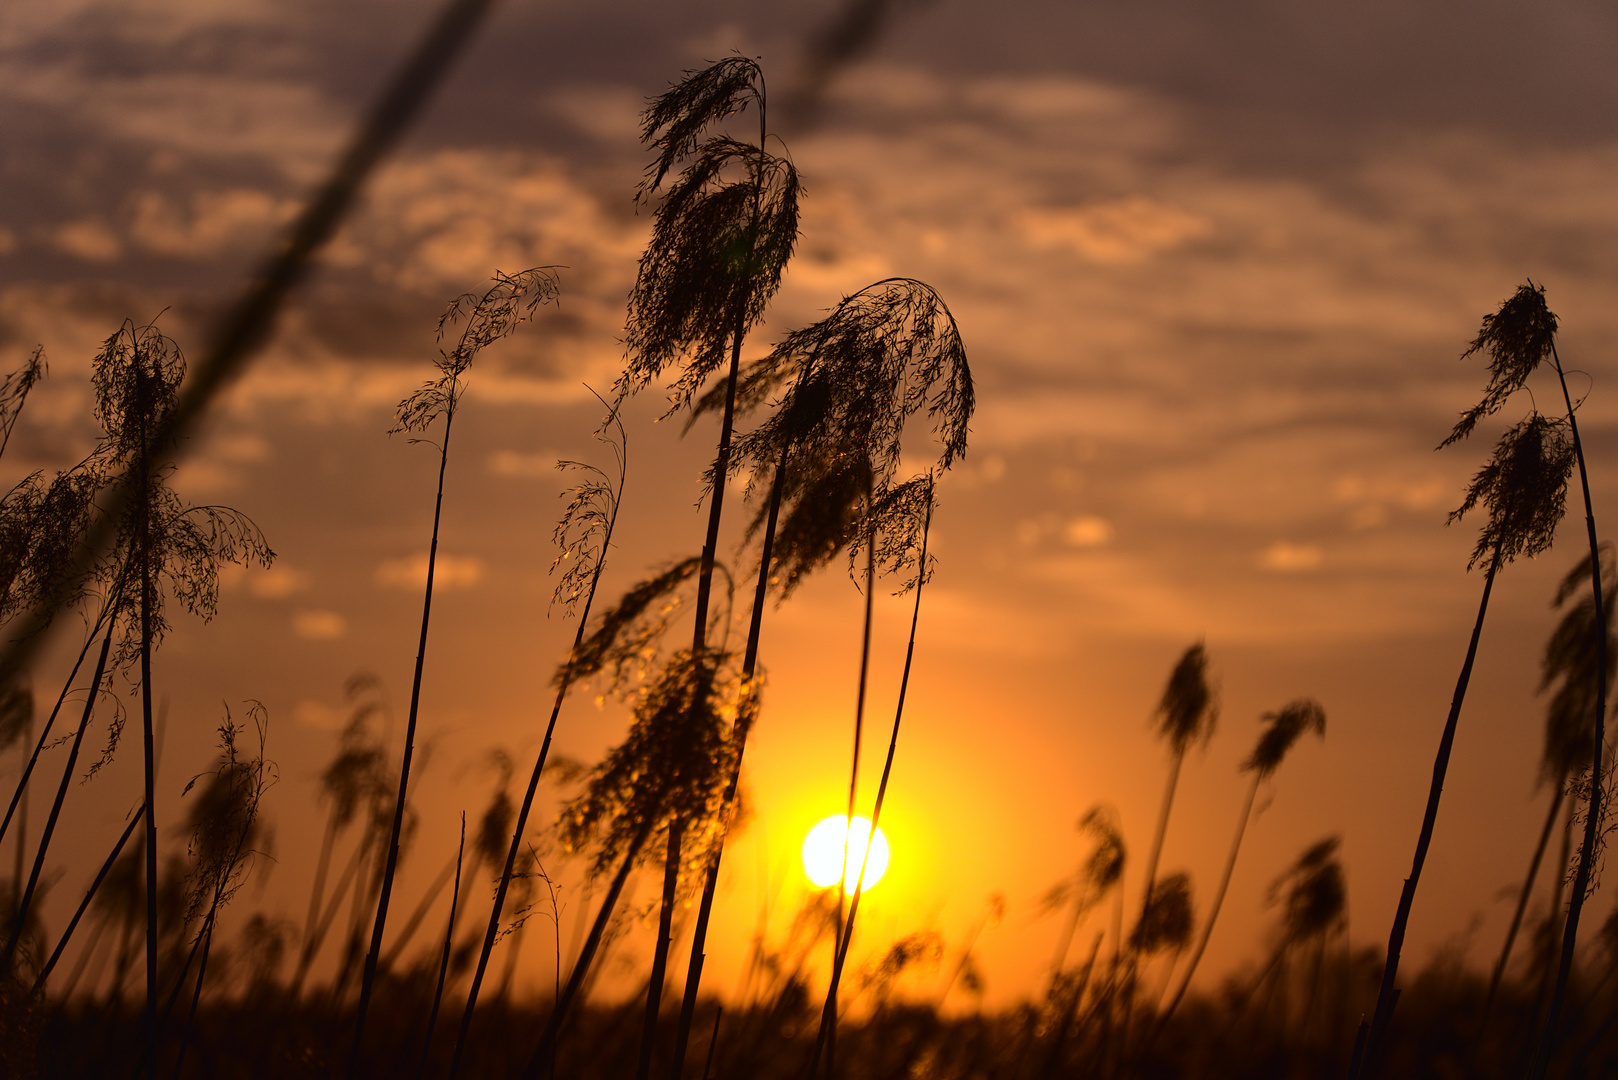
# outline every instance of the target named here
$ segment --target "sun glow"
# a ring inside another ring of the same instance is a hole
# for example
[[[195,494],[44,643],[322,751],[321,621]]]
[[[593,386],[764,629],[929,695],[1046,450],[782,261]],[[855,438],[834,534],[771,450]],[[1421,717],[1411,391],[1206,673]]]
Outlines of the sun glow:
[[[855,816],[850,827],[845,815],[834,815],[819,822],[809,832],[802,847],[802,857],[806,875],[817,886],[824,888],[843,880],[845,893],[852,894],[860,877],[861,860],[866,858],[866,846],[870,842],[869,857],[865,867],[863,888],[868,889],[882,879],[889,860],[889,844],[882,830],[876,829],[873,842],[871,838],[871,823],[867,818]],[[844,875],[845,837],[848,873]]]

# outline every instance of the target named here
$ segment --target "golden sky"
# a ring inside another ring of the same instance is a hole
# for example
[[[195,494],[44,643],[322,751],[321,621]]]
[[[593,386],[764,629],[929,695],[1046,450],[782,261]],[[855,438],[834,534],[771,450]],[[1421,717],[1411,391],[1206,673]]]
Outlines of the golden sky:
[[[936,928],[957,948],[997,893],[1007,914],[978,944],[992,1002],[1033,990],[1059,931],[1037,900],[1088,853],[1073,823],[1094,802],[1114,803],[1137,854],[1148,844],[1167,764],[1147,725],[1171,664],[1189,643],[1205,641],[1222,690],[1222,728],[1184,772],[1162,866],[1191,870],[1204,905],[1225,854],[1259,714],[1308,693],[1328,709],[1327,741],[1300,746],[1267,790],[1203,971],[1208,981],[1260,955],[1267,884],[1312,841],[1342,835],[1355,941],[1384,941],[1482,581],[1464,569],[1475,525],[1443,526],[1500,425],[1440,454],[1432,449],[1483,384],[1481,364],[1456,361],[1481,319],[1528,277],[1546,286],[1576,383],[1599,523],[1615,508],[1618,200],[1613,197],[1616,16],[1598,6],[1233,4],[1149,3],[1107,13],[1056,1],[1005,6],[942,0],[896,6],[886,33],[829,78],[814,116],[779,128],[807,186],[798,251],[754,351],[873,280],[900,273],[935,285],[959,319],[979,391],[969,453],[943,485],[905,728],[885,819],[894,862],[868,905],[868,946]],[[502,5],[423,122],[380,173],[252,368],[215,411],[176,479],[190,499],[231,504],[257,519],[279,556],[273,571],[231,575],[213,624],[182,619],[158,658],[168,800],[208,762],[222,702],[268,705],[278,859],[263,891],[238,900],[301,919],[319,827],[312,781],[333,750],[348,675],[374,673],[401,721],[408,698],[436,455],[386,433],[395,403],[429,375],[438,312],[498,269],[561,265],[561,304],[478,361],[457,426],[421,723],[432,753],[415,789],[423,824],[400,887],[410,903],[453,850],[458,811],[480,812],[497,777],[486,753],[503,746],[527,773],[549,703],[544,688],[572,628],[545,608],[560,458],[591,457],[595,401],[621,366],[624,301],[650,222],[630,201],[646,158],[638,144],[638,111],[683,71],[736,50],[761,57],[779,101],[800,93],[806,44],[837,7],[624,3]],[[331,159],[362,106],[429,14],[428,4],[62,0],[1,15],[0,356],[12,367],[43,343],[53,366],[10,447],[6,476],[63,465],[90,446],[88,359],[124,318],[153,319],[197,356],[209,324]],[[1445,943],[1495,950],[1549,793],[1535,789],[1543,704],[1534,695],[1555,583],[1581,552],[1576,516],[1548,557],[1508,568],[1499,581],[1405,955],[1421,961]],[[795,855],[808,826],[842,807],[858,646],[859,594],[834,565],[765,622],[769,694],[745,775],[754,822],[728,855],[709,968],[717,987],[733,986],[761,911],[780,935],[806,888]],[[630,478],[607,593],[701,546],[698,482],[714,433],[702,424],[683,440],[652,388],[629,410]],[[137,795],[139,748],[130,744],[69,811],[73,842],[55,902],[77,892]],[[901,661],[909,600],[883,599],[866,761],[880,761]],[[589,762],[622,735],[623,713],[583,692],[564,710],[558,749]],[[561,948],[588,904],[566,872]],[[549,951],[535,947],[524,978],[548,986]]]

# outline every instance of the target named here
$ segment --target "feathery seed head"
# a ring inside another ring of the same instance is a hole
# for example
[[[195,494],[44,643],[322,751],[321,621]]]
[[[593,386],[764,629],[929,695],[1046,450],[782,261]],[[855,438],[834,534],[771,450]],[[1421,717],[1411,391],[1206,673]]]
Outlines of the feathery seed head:
[[[1195,923],[1190,876],[1182,871],[1157,880],[1151,891],[1149,903],[1130,935],[1130,948],[1141,955],[1151,955],[1167,950],[1180,951],[1189,942]]]
[[[1587,553],[1562,580],[1552,606],[1567,609],[1548,641],[1542,661],[1541,692],[1560,682],[1547,705],[1540,779],[1556,784],[1589,767],[1593,737],[1593,720],[1597,706],[1596,672],[1600,662],[1594,638],[1596,619],[1594,598],[1590,590],[1590,558]],[[1601,545],[1601,584],[1605,625],[1607,666],[1604,679],[1610,693],[1618,663],[1618,638],[1614,634],[1614,606],[1618,599],[1618,576],[1614,569],[1614,549],[1610,542]]]
[[[1284,706],[1281,710],[1264,714],[1262,721],[1267,725],[1252,753],[1242,765],[1242,770],[1256,772],[1260,778],[1266,779],[1272,775],[1300,736],[1312,730],[1322,739],[1325,733],[1326,717],[1323,707],[1312,698],[1300,698]]]
[[[1522,387],[1535,368],[1552,352],[1557,325],[1556,316],[1547,307],[1543,288],[1530,280],[1505,301],[1496,313],[1484,316],[1479,333],[1461,358],[1465,359],[1480,351],[1487,352],[1489,359],[1490,381],[1479,404],[1465,412],[1440,448],[1467,437],[1480,419],[1496,412],[1510,395]]]
[[[1481,532],[1468,564],[1471,569],[1495,551],[1501,564],[1520,556],[1534,557],[1549,548],[1564,512],[1567,480],[1575,463],[1575,453],[1565,420],[1548,418],[1536,412],[1503,434],[1489,463],[1474,476],[1462,505],[1448,516],[1449,524],[1459,520],[1481,501],[1488,507],[1489,520]]]
[[[1206,743],[1212,736],[1218,720],[1218,707],[1215,695],[1208,682],[1206,650],[1202,642],[1188,647],[1171,673],[1156,713],[1158,732],[1168,741],[1173,754],[1179,755],[1198,742]]]
[[[1271,884],[1268,894],[1269,901],[1284,900],[1282,932],[1287,944],[1315,939],[1336,932],[1345,926],[1346,882],[1338,852],[1340,837],[1329,837],[1309,847],[1295,863]]]

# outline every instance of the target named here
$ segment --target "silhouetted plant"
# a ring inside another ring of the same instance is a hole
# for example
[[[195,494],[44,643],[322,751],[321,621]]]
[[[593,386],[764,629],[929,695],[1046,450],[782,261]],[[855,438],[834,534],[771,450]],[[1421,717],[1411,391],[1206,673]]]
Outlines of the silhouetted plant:
[[[439,961],[437,978],[419,1060],[415,1075],[417,1080],[425,1075],[427,1064],[450,962],[459,901],[466,832],[465,812],[462,811],[460,825],[460,837],[455,863],[455,878],[452,893],[452,900]],[[503,847],[503,830],[496,837]]]
[[[1271,778],[1292,747],[1301,736],[1311,731],[1324,739],[1326,718],[1323,708],[1313,699],[1301,698],[1261,717],[1266,726],[1250,756],[1243,762],[1241,769],[1254,775],[1243,805],[1229,855],[1196,946],[1193,950],[1174,996],[1162,1013],[1160,1024],[1172,1016],[1184,996],[1207,945],[1230,883],[1242,841],[1260,784]]]
[[[42,345],[35,347],[29,358],[20,369],[9,374],[0,383],[0,457],[3,455],[30,391],[47,373],[48,369]]]
[[[910,417],[925,410],[940,449],[936,469],[946,471],[965,450],[975,395],[965,352],[953,315],[932,287],[913,279],[895,278],[877,282],[844,299],[825,319],[788,335],[772,352],[748,368],[735,390],[737,412],[746,413],[769,399],[780,398],[767,421],[736,439],[732,469],[749,469],[754,480],[773,474],[769,491],[748,529],[749,537],[762,532],[759,572],[743,665],[744,678],[752,678],[757,662],[763,613],[771,583],[783,599],[811,572],[848,547],[851,573],[859,549],[866,551],[865,616],[847,816],[853,820],[876,569],[898,576],[916,561],[928,476],[897,483],[902,434]],[[719,869],[717,859],[710,867],[696,922],[673,1068],[680,1071],[699,990],[707,928]],[[719,408],[717,389],[698,403],[695,414]],[[712,471],[707,480],[711,491],[720,473]]]
[[[1180,871],[1156,881],[1151,891],[1152,900],[1131,932],[1129,946],[1133,953],[1148,957],[1164,951],[1179,951],[1188,944],[1195,924],[1189,874]]]
[[[1595,600],[1587,595],[1569,607],[1547,643],[1542,662],[1541,692],[1557,686],[1547,706],[1539,781],[1553,787],[1553,796],[1498,959],[1491,974],[1488,992],[1479,1022],[1480,1032],[1485,1029],[1558,813],[1563,806],[1569,781],[1589,765],[1591,753],[1591,729],[1587,719],[1596,708],[1597,668],[1603,658],[1594,647]],[[1614,672],[1613,657],[1618,654],[1618,642],[1613,633],[1613,606],[1618,597],[1618,582],[1613,571],[1612,544],[1602,544],[1602,614],[1606,622],[1606,686],[1610,692]],[[1564,608],[1590,576],[1590,559],[1585,555],[1562,580],[1551,606]]]
[[[1599,546],[1583,446],[1578,431],[1575,408],[1555,343],[1558,321],[1545,302],[1544,289],[1529,280],[1492,315],[1484,316],[1479,333],[1462,358],[1486,351],[1490,360],[1490,381],[1479,404],[1463,414],[1445,445],[1468,435],[1480,417],[1497,411],[1547,357],[1556,373],[1566,409],[1565,421],[1571,441],[1570,456],[1577,461],[1585,510],[1591,598],[1597,616],[1590,626],[1594,650],[1600,658],[1593,671],[1605,672],[1607,648],[1603,611],[1604,601],[1599,560]],[[1543,1076],[1556,1041],[1559,1018],[1574,957],[1580,915],[1594,868],[1601,817],[1603,755],[1601,749],[1606,718],[1607,681],[1599,675],[1592,676],[1597,707],[1591,717],[1593,752],[1585,831],[1564,933],[1554,996],[1531,1074],[1536,1079]]]
[[[519,809],[459,1028],[449,1076],[453,1080],[458,1073],[476,1004],[493,948],[500,935],[500,921],[525,836],[533,802],[546,765],[559,712],[575,679],[592,677],[610,665],[615,688],[623,685],[634,657],[644,657],[660,637],[672,610],[667,599],[674,588],[698,569],[698,559],[686,560],[684,573],[676,568],[619,601],[586,646],[585,633],[616,522],[627,471],[627,434],[615,412],[595,435],[613,454],[615,476],[580,462],[558,462],[558,467],[583,471],[585,480],[569,492],[567,505],[552,535],[560,551],[551,565],[552,574],[563,568],[552,601],[570,611],[582,601],[572,648],[555,677],[556,691],[542,744]],[[665,606],[650,615],[648,609],[659,602]]]
[[[1156,873],[1183,759],[1187,751],[1198,744],[1205,744],[1211,738],[1218,721],[1218,703],[1208,680],[1206,649],[1200,641],[1186,650],[1172,671],[1155,714],[1157,733],[1167,742],[1170,752],[1170,768],[1160,815],[1144,868],[1145,873],[1141,920],[1151,907]]]
[[[182,1032],[174,1076],[179,1077],[202,991],[220,911],[244,885],[267,834],[260,813],[264,793],[279,779],[276,766],[263,757],[268,718],[262,703],[252,702],[247,712],[257,731],[257,756],[243,757],[236,744],[245,729],[227,713],[218,730],[221,750],[220,760],[188,816],[191,829],[189,853],[192,862],[185,916],[186,925],[201,921],[192,943],[193,953],[201,949],[189,1012]],[[198,782],[199,776],[188,783],[182,797]]]
[[[617,868],[582,950],[526,1072],[535,1077],[550,1059],[558,1033],[593,961],[630,871],[646,852],[648,843],[671,831],[686,833],[679,844],[664,844],[665,851],[683,851],[687,861],[664,879],[702,866],[719,837],[719,812],[735,744],[733,730],[745,730],[757,713],[757,686],[740,680],[732,656],[712,649],[696,654],[681,649],[671,657],[660,676],[637,696],[629,735],[589,775],[584,792],[565,807],[560,826],[563,842],[571,851],[591,851],[591,871],[598,875]]]
[[[1405,880],[1392,927],[1376,1009],[1357,1046],[1350,1070],[1352,1079],[1362,1075],[1376,1053],[1396,1002],[1396,978],[1405,930],[1431,838],[1457,726],[1476,655],[1494,579],[1499,567],[1519,556],[1534,557],[1550,547],[1565,506],[1565,488],[1575,457],[1565,422],[1547,418],[1535,412],[1503,434],[1489,463],[1473,477],[1461,506],[1448,516],[1453,523],[1482,503],[1489,515],[1469,560],[1468,570],[1487,558],[1487,569],[1479,609],[1438,749],[1429,794],[1409,876]]]
[[[1048,890],[1042,901],[1042,908],[1049,912],[1068,906],[1070,913],[1062,933],[1052,965],[1051,980],[1053,989],[1062,975],[1073,937],[1083,917],[1111,891],[1121,886],[1127,855],[1127,851],[1115,809],[1105,804],[1096,804],[1077,823],[1077,829],[1093,838],[1095,847],[1074,877],[1059,883]]]
[[[729,476],[736,386],[744,337],[761,318],[792,253],[798,234],[799,179],[791,162],[766,152],[768,125],[764,76],[754,59],[734,55],[687,76],[653,101],[643,116],[642,139],[657,154],[636,194],[637,204],[663,193],[654,215],[653,232],[630,294],[626,340],[629,361],[615,385],[619,401],[644,387],[674,364],[684,367],[671,389],[671,412],[691,405],[707,378],[724,370],[725,402],[712,476]],[[724,484],[709,491],[709,516],[698,579],[691,653],[703,654],[712,577],[722,516]],[[672,910],[663,910],[652,967],[638,1078],[645,1080],[667,962],[667,939]],[[759,115],[758,143],[752,144],[709,130],[751,105]],[[677,849],[668,852],[667,867],[677,868],[685,861]],[[676,869],[669,870],[664,892],[671,895]],[[663,191],[664,180],[684,164],[682,173]],[[669,831],[668,841],[678,848],[682,830]]]
[[[532,317],[537,306],[558,296],[557,279],[553,268],[539,267],[508,275],[496,270],[493,282],[481,295],[466,293],[452,301],[438,322],[438,341],[464,321],[452,349],[439,348],[438,375],[397,406],[395,427],[389,433],[426,432],[442,418],[438,479],[428,556],[420,633],[391,834],[386,851],[370,946],[366,955],[348,1074],[355,1075],[397,866],[412,762],[428,636],[447,462],[454,418],[466,385],[464,379],[473,360],[485,348],[512,333],[520,323]]]
[[[919,549],[915,557],[916,575],[912,616],[890,740],[871,816],[871,835],[876,835],[891,774],[904,708],[913,658],[921,595],[931,570],[927,550],[934,499],[932,477],[929,473],[924,494],[926,511],[923,517]],[[811,1079],[818,1074],[820,1061],[834,1020],[838,987],[851,944],[872,845],[868,844],[863,854],[846,921],[841,928],[809,1071]]]

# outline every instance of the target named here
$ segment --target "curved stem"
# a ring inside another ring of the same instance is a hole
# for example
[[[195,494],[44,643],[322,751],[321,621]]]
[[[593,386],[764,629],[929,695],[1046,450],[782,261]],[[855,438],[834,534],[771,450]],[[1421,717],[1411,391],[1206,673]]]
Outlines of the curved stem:
[[[924,522],[912,618],[892,731],[872,815],[871,834],[873,840],[864,851],[848,916],[835,952],[832,972],[809,1072],[811,1080],[818,1074],[820,1061],[828,1038],[832,1011],[835,1007],[837,990],[850,947],[867,868],[891,774],[912,665],[921,596],[927,576],[927,551],[932,513],[934,506],[932,483],[928,482],[927,511]]]
[[[415,1078],[419,1080],[425,1075],[430,1049],[441,1003],[452,949],[457,912],[464,852],[465,830],[465,811],[461,813],[460,838],[455,864],[454,888],[434,994]]]
[[[601,543],[601,551],[579,617],[568,663],[562,670],[543,740],[518,813],[512,839],[496,892],[478,961],[460,1023],[448,1077],[455,1080],[463,1057],[476,1004],[498,934],[501,916],[534,802],[547,760],[559,714],[572,683],[573,669],[572,662],[583,640],[613,534],[626,476],[626,460],[621,455],[618,487],[612,503],[612,509]],[[620,437],[625,439],[622,426],[618,424]]]
[[[1239,818],[1238,825],[1220,883],[1217,889],[1201,934],[1186,967],[1174,996],[1157,1021],[1159,1028],[1166,1023],[1173,1014],[1186,993],[1192,978],[1211,937],[1212,930],[1225,898],[1233,873],[1240,847],[1262,777],[1256,771]]]
[[[37,977],[32,990],[34,996],[41,993],[49,976],[59,960],[65,948],[101,886],[136,828],[144,817],[145,808],[143,804],[136,811],[97,874],[50,956]]]
[[[1559,781],[1540,837],[1536,847],[1516,905],[1500,955],[1493,969],[1486,999],[1479,1021],[1479,1044],[1488,1029],[1488,1021],[1528,902],[1559,811],[1565,797],[1563,783]]]
[[[366,957],[347,1071],[351,1080],[357,1073],[368,1008],[372,994],[398,858],[418,716],[428,638],[445,477],[454,413],[452,405],[445,413],[445,424],[429,552],[417,656],[415,662],[411,698],[396,801],[369,949]]]
[[[1601,821],[1603,750],[1608,674],[1607,640],[1608,630],[1604,607],[1600,554],[1584,452],[1563,370],[1553,342],[1552,355],[1563,392],[1581,483],[1590,556],[1595,620],[1593,627],[1599,662],[1596,678],[1596,711],[1593,719],[1590,793],[1582,844],[1563,934],[1560,959],[1549,1013],[1530,1076],[1536,1080],[1544,1076],[1556,1044],[1558,1025],[1575,956],[1579,921],[1597,855]]]
[[[13,956],[23,934],[28,914],[67,792],[70,787],[83,737],[94,710],[108,658],[112,636],[112,627],[109,622],[79,726],[75,734],[52,807],[42,834],[28,881],[22,895],[3,954],[0,958],[0,970],[10,970]]]
[[[1410,876],[1405,880],[1390,935],[1386,960],[1375,1011],[1371,1020],[1367,1039],[1351,1070],[1350,1080],[1357,1080],[1373,1068],[1379,1043],[1384,1036],[1397,1000],[1396,978],[1403,941],[1420,876],[1431,840],[1458,721],[1474,664],[1493,583],[1501,561],[1498,544],[1492,555],[1468,649],[1458,679],[1434,764],[1428,799],[1416,847]]]

